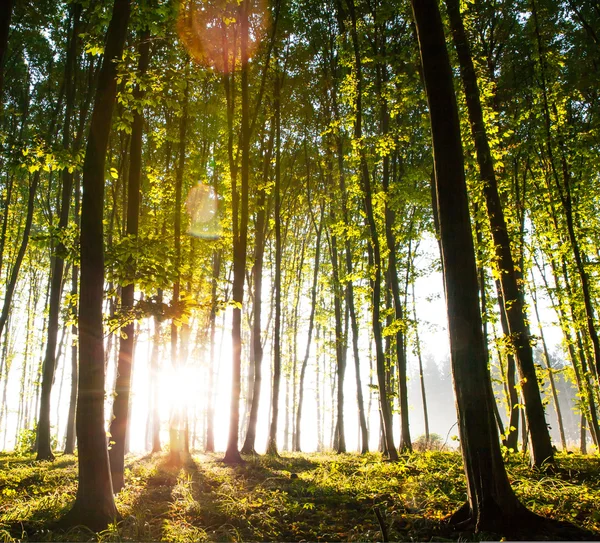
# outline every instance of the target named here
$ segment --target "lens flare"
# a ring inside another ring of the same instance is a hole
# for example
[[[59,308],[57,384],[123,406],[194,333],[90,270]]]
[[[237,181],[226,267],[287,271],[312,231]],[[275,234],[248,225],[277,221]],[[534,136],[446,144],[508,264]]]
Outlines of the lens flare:
[[[229,73],[236,69],[240,59],[241,10],[247,8],[249,25],[248,56],[252,57],[271,24],[265,0],[243,0],[239,1],[215,0],[182,0],[179,11],[177,27],[179,37],[192,58],[198,63],[212,67],[220,72]]]
[[[193,236],[205,239],[218,239],[220,236],[220,226],[217,213],[218,205],[218,199],[213,187],[200,183],[190,190],[186,202],[186,208],[190,221],[188,233]]]

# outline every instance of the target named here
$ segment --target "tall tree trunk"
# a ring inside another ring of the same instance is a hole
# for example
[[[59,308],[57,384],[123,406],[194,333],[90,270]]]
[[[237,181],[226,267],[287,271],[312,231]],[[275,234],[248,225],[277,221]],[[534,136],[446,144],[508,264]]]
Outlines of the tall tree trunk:
[[[63,282],[64,268],[64,261],[60,254],[64,249],[64,245],[60,242],[52,253],[50,274],[51,279],[49,313],[48,318],[48,331],[41,386],[40,409],[37,432],[37,460],[53,460],[54,456],[51,449],[50,426],[50,406],[51,394],[56,366],[56,350]],[[71,8],[72,30],[70,35],[65,66],[66,108],[63,129],[63,149],[68,150],[71,144],[71,122],[75,99],[75,67],[77,56],[77,42],[79,38],[79,24],[82,7],[80,3],[74,3]],[[58,227],[62,232],[68,225],[73,182],[73,173],[64,168],[62,172],[62,189]]]
[[[11,270],[10,276],[5,286],[5,292],[3,306],[0,315],[0,338],[7,322],[22,262],[25,255],[29,240],[34,211],[35,197],[40,179],[40,169],[33,174],[28,193],[28,199],[26,217],[20,246]]]
[[[368,452],[368,437],[367,417],[365,413],[360,367],[359,342],[359,324],[355,307],[353,273],[352,249],[349,237],[345,235],[344,244],[344,253],[346,269],[346,282],[345,301],[349,310],[352,335],[352,345],[355,370],[356,390],[361,442],[360,449],[362,454]],[[346,185],[343,138],[341,131],[337,132],[336,139],[337,156],[339,176],[339,187],[341,195],[342,213],[344,224],[350,225],[348,207],[348,191]],[[339,111],[336,88],[332,92],[333,111],[335,120],[339,121]]]
[[[64,454],[74,454],[75,446],[75,418],[77,397],[78,365],[77,341],[78,329],[77,324],[73,323],[71,327],[71,382],[69,402],[69,409],[67,419],[66,436]],[[70,310],[74,316],[77,311],[77,307],[75,299],[78,291],[79,271],[79,266],[73,266],[71,290],[71,305]],[[77,209],[80,206],[76,205]]]
[[[222,249],[217,249],[213,251],[212,262],[211,297],[211,305],[209,321],[210,347],[209,374],[207,401],[206,446],[206,452],[214,452],[214,412],[215,394],[214,390],[215,366],[215,343],[217,306],[218,302],[217,297],[217,286],[220,273],[222,254]]]
[[[186,79],[183,101],[183,110],[179,127],[179,157],[176,174],[174,222],[175,272],[176,276],[173,286],[171,304],[175,309],[179,305],[181,273],[181,215],[183,180],[186,161],[189,97],[190,82],[188,77],[189,71],[189,61],[185,71]],[[171,409],[169,424],[169,441],[170,445],[169,460],[175,464],[183,463],[185,452],[186,432],[181,405],[178,401]],[[178,349],[179,330],[174,318],[171,323],[171,367],[177,374],[181,364]]]
[[[274,192],[275,204],[274,215],[275,227],[275,275],[274,279],[275,297],[275,317],[274,330],[272,391],[271,404],[271,417],[269,429],[267,448],[267,454],[278,456],[277,432],[279,413],[279,399],[281,375],[281,253],[282,249],[281,234],[281,163],[280,151],[281,143],[280,92],[280,75],[277,71],[275,75],[274,104],[275,114],[275,181]]]
[[[534,310],[538,324],[538,329],[542,343],[543,351],[546,363],[548,376],[550,384],[556,412],[562,449],[565,453],[567,450],[567,446],[562,414],[557,392],[554,376],[554,372],[547,346],[539,313],[536,290],[535,289],[532,275],[532,284],[531,293],[533,301]]]
[[[423,407],[425,434],[426,445],[428,446],[430,437],[429,424],[429,419],[427,405],[426,390],[424,376],[420,339],[419,334],[419,322],[417,316],[414,278],[411,285],[412,291],[413,318],[415,329],[415,346],[419,367],[419,379],[420,383]]]
[[[232,200],[239,202],[239,208],[233,214],[233,220],[235,224],[233,244],[233,278],[232,295],[234,304],[232,319],[232,374],[229,435],[224,461],[228,463],[241,463],[242,459],[239,450],[239,413],[241,386],[242,327],[242,307],[244,295],[244,285],[245,277],[249,203],[248,198],[249,176],[249,115],[248,62],[249,18],[250,4],[249,0],[242,0],[239,7],[241,34],[240,48],[241,52],[241,162],[241,180],[240,195],[236,194],[236,187],[233,187]]]
[[[70,317],[73,321],[71,328],[71,382],[65,446],[64,454],[74,454],[76,438],[75,420],[78,389],[78,373],[79,369],[78,352],[78,324],[76,320],[78,308],[77,302],[79,289],[79,266],[73,265],[71,280],[71,295],[69,311]],[[78,172],[75,179],[74,198],[74,208],[75,222],[79,227],[80,219],[80,181]]]
[[[122,57],[130,11],[130,0],[115,0],[107,35],[105,53],[99,77],[83,168],[83,192],[81,222],[81,271],[79,317],[79,348],[80,360],[79,383],[76,422],[79,456],[78,469],[79,473],[77,495],[73,507],[63,520],[65,525],[82,524],[94,530],[102,530],[118,516],[113,495],[104,422],[104,404],[105,384],[102,307],[103,303],[104,273],[103,217],[105,160],[117,87],[117,61]]]
[[[4,70],[10,25],[15,0],[5,0],[0,7],[0,85],[0,104],[4,104],[3,97]],[[3,109],[0,109],[0,120],[3,116]]]
[[[468,503],[453,520],[471,520],[478,531],[487,530],[502,533],[507,527],[507,523],[526,511],[512,491],[503,463],[493,411],[493,395],[483,339],[481,316],[479,308],[477,274],[470,222],[459,121],[450,63],[446,47],[443,25],[437,0],[411,0],[417,31],[424,79],[429,107],[434,154],[436,199],[438,205],[452,366],[461,440],[461,447],[467,482]]]
[[[380,315],[382,267],[381,251],[374,214],[369,170],[364,149],[361,143],[360,154],[360,178],[373,255],[374,277],[372,281],[372,322],[376,351],[378,381],[379,387],[380,406],[382,417],[382,429],[387,452],[391,460],[397,460],[398,454],[394,444],[392,422],[392,414],[387,395],[385,376],[385,356],[383,351],[381,322]],[[355,9],[354,0],[347,0],[352,22],[351,32],[353,45],[356,74],[356,115],[354,127],[354,136],[357,142],[362,142],[362,62],[357,30],[357,20]]]
[[[533,466],[540,467],[546,462],[553,462],[553,451],[536,374],[523,299],[519,289],[507,228],[499,195],[493,161],[486,132],[476,75],[459,8],[459,0],[446,0],[454,43],[457,51],[469,117],[488,213],[493,241],[500,274],[500,280],[511,340],[515,350],[521,378],[521,384],[525,405],[525,410],[531,435],[532,455]]]
[[[585,311],[586,326],[592,343],[596,373],[600,376],[600,341],[595,323],[595,314],[590,289],[589,278],[584,265],[584,260],[581,249],[575,230],[573,211],[573,193],[571,174],[567,160],[563,138],[559,134],[560,159],[562,174],[562,182],[557,171],[554,157],[551,133],[551,121],[547,91],[545,53],[541,36],[536,1],[532,0],[532,12],[535,28],[540,66],[544,113],[546,129],[546,142],[549,160],[555,185],[561,202],[566,221],[568,236],[580,281]]]
[[[316,232],[314,264],[313,265],[313,281],[311,289],[311,310],[309,318],[309,326],[305,354],[302,362],[299,381],[298,402],[296,414],[295,432],[293,438],[293,451],[297,452],[301,451],[301,429],[302,411],[304,396],[304,383],[307,368],[314,325],[314,319],[316,311],[317,293],[318,279],[320,263],[320,247],[324,213],[324,206],[321,206],[321,210],[319,224],[313,224]]]
[[[160,419],[159,396],[159,359],[161,338],[162,326],[162,320],[157,316],[154,317],[154,330],[150,364],[151,382],[150,393],[152,397],[152,413],[150,414],[151,426],[151,453],[158,453],[162,450],[160,434]],[[160,288],[157,294],[156,301],[157,305],[163,304],[163,292]]]
[[[262,382],[262,366],[263,356],[262,333],[262,322],[261,318],[262,308],[262,292],[265,237],[266,210],[267,202],[266,188],[269,175],[275,129],[275,123],[272,123],[267,149],[264,155],[263,170],[263,185],[259,190],[257,200],[257,210],[255,230],[254,269],[254,317],[252,325],[252,345],[254,360],[254,374],[252,396],[252,402],[249,415],[248,427],[244,444],[241,452],[245,454],[256,454],[255,448],[256,430]]]
[[[124,487],[124,459],[126,448],[126,438],[129,422],[129,411],[133,357],[135,336],[135,322],[131,314],[134,306],[135,286],[134,281],[122,286],[121,303],[121,311],[127,314],[128,324],[122,328],[119,343],[119,350],[113,407],[113,416],[110,426],[110,433],[112,446],[109,451],[110,466],[114,493],[118,492]],[[126,235],[137,240],[139,230],[139,216],[142,161],[142,144],[144,117],[141,101],[144,94],[141,84],[138,82],[133,96],[137,102],[133,118],[130,142],[129,166],[127,192]],[[138,78],[143,79],[147,71],[150,57],[150,29],[146,26],[139,36],[139,45]],[[132,258],[130,262],[131,270],[135,275],[135,264]]]
[[[516,375],[516,366],[514,357],[512,351],[506,350],[506,385],[508,392],[509,421],[507,433],[505,433],[504,445],[510,450],[517,451],[518,449],[519,427],[521,410],[517,388]],[[496,279],[496,287],[498,299],[498,304],[500,308],[500,318],[502,330],[504,337],[510,337],[510,332],[505,312],[503,309],[505,305],[503,294],[499,281]],[[499,350],[499,356],[502,356]]]
[[[346,453],[344,418],[344,385],[346,364],[345,347],[345,338],[343,332],[342,304],[343,294],[339,276],[339,259],[337,245],[337,235],[333,234],[330,237],[330,251],[332,271],[332,278],[335,324],[335,341],[336,363],[337,390],[336,417],[334,441],[334,447],[338,453]],[[335,214],[332,210],[331,217],[331,223],[336,224]]]

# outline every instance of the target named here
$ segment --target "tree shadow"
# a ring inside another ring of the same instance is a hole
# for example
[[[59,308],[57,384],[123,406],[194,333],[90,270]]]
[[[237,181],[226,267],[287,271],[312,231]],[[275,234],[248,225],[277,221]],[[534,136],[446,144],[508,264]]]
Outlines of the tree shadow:
[[[161,456],[152,470],[152,473],[145,482],[143,489],[136,497],[128,508],[130,512],[119,523],[118,527],[120,536],[131,540],[162,541],[162,524],[169,516],[173,490],[177,484],[179,473],[181,468],[169,462],[168,456]],[[152,460],[157,454],[148,454],[140,458],[135,458],[126,463],[126,467],[132,469],[136,462]],[[128,489],[127,480],[124,492]]]

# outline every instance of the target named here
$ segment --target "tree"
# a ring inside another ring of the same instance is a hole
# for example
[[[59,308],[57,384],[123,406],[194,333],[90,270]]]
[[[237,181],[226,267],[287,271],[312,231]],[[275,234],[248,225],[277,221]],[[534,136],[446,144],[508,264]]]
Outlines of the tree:
[[[84,163],[82,180],[83,190],[81,214],[81,272],[79,318],[79,351],[80,367],[76,423],[79,455],[78,470],[79,475],[76,499],[72,508],[63,519],[65,525],[83,524],[95,530],[102,530],[119,516],[114,502],[104,421],[104,400],[105,386],[102,306],[103,302],[104,266],[103,215],[105,160],[117,87],[117,61],[121,58],[125,41],[130,12],[130,0],[115,0],[107,33],[104,57],[98,80]]]
[[[458,113],[454,92],[452,72],[446,47],[442,21],[436,0],[411,0],[416,25],[424,80],[430,112],[434,157],[436,199],[438,208],[453,376],[461,441],[461,448],[467,481],[468,501],[463,511],[454,515],[454,521],[471,522],[477,531],[504,533],[514,527],[510,524],[526,517],[527,510],[521,505],[511,488],[503,463],[492,407],[493,398],[483,339],[481,317],[479,310],[477,277],[469,214]]]
[[[121,331],[115,388],[116,397],[113,403],[113,418],[110,425],[111,446],[109,453],[113,490],[118,493],[124,486],[124,460],[126,445],[126,437],[129,420],[130,395],[135,333],[135,322],[132,317],[136,284],[131,279],[122,287],[121,302],[121,309],[128,322]],[[143,107],[141,101],[143,97],[142,82],[148,68],[150,57],[150,33],[147,24],[139,34],[139,42],[138,81],[134,97],[138,102],[135,107],[131,132],[127,196],[127,219],[126,234],[135,240],[138,236],[142,163],[142,142],[144,122]],[[132,258],[130,264],[132,268],[131,272],[135,275],[135,263]]]
[[[51,449],[50,428],[50,400],[56,364],[56,353],[59,322],[60,303],[62,297],[64,266],[64,261],[61,254],[65,252],[64,244],[60,242],[54,249],[54,253],[51,259],[51,272],[50,297],[46,351],[43,366],[43,376],[41,389],[40,408],[37,431],[37,460],[53,460],[54,456]],[[71,10],[72,28],[69,40],[65,68],[66,106],[63,129],[63,148],[68,151],[71,142],[71,123],[75,99],[75,69],[77,57],[77,42],[79,34],[80,19],[82,4],[74,3]],[[62,232],[67,227],[72,196],[73,174],[67,167],[62,170],[62,188],[58,227]]]
[[[232,293],[234,305],[232,324],[232,382],[230,424],[227,448],[224,461],[228,463],[238,463],[242,461],[239,451],[239,411],[241,384],[241,370],[242,342],[241,323],[246,267],[246,254],[248,235],[248,215],[249,201],[248,197],[249,179],[249,108],[248,67],[249,55],[248,49],[249,31],[250,0],[242,0],[239,6],[240,27],[241,97],[241,185],[239,195],[234,182],[232,188],[234,233],[233,246],[233,280]]]
[[[538,384],[522,295],[519,290],[508,234],[497,186],[494,163],[490,149],[480,101],[476,75],[457,0],[446,0],[453,37],[458,56],[469,116],[487,207],[491,233],[493,238],[504,303],[500,310],[505,312],[511,339],[514,345],[521,375],[522,388],[531,440],[533,455],[532,461],[534,466],[540,467],[546,462],[553,462],[553,451]]]

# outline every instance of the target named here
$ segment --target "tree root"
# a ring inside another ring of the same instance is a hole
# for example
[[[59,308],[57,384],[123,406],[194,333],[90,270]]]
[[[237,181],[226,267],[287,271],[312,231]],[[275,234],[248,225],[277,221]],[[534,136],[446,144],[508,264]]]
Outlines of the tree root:
[[[484,533],[489,534],[494,539],[506,538],[516,541],[540,540],[553,541],[600,541],[600,535],[567,522],[540,516],[524,507],[520,508],[516,514],[503,514],[495,504],[488,506],[479,518],[474,518],[468,502],[467,502],[445,520],[454,531],[464,534],[479,534]]]

